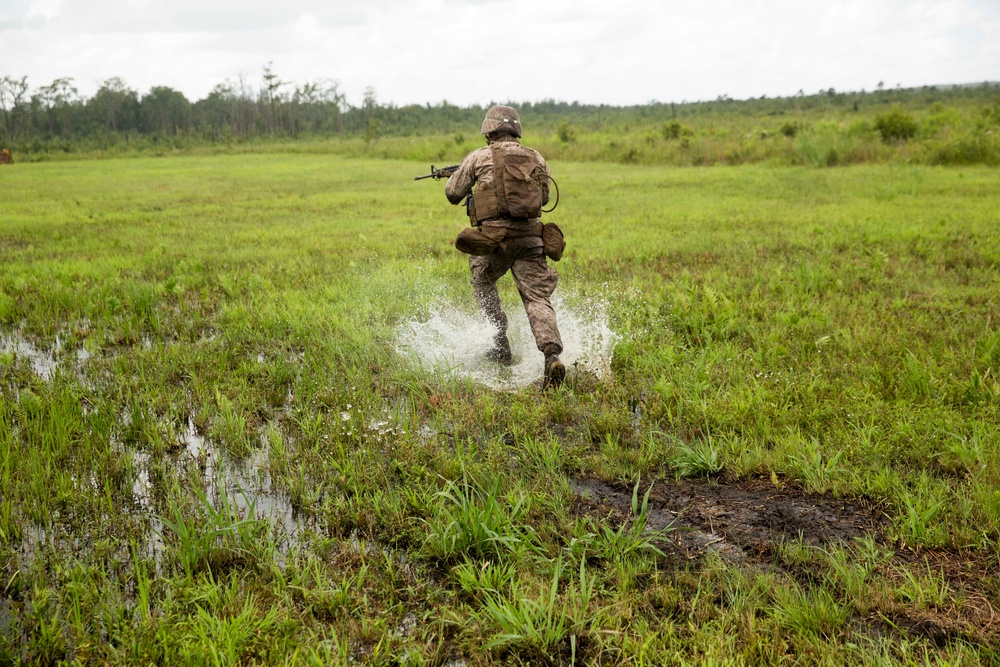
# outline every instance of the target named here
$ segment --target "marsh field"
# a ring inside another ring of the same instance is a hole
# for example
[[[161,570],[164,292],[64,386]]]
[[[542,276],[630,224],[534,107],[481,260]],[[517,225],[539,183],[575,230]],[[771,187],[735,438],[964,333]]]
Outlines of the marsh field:
[[[0,663],[427,665],[545,664],[1000,664],[1000,175],[995,168],[882,164],[833,168],[753,166],[694,168],[552,162],[562,201],[550,216],[568,235],[555,307],[566,339],[567,383],[556,391],[539,392],[541,363],[509,276],[501,291],[511,321],[516,366],[502,369],[479,357],[490,333],[475,311],[465,258],[450,245],[465,221],[462,209],[448,206],[440,182],[412,180],[427,163],[314,154],[247,154],[17,164],[0,170]]]

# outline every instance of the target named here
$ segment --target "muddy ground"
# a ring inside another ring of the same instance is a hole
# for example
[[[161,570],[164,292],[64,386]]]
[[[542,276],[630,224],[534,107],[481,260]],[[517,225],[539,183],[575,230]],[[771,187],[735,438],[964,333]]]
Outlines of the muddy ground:
[[[815,547],[850,542],[867,536],[894,554],[891,562],[879,572],[892,582],[902,579],[907,573],[940,575],[953,594],[950,604],[920,609],[891,600],[867,617],[856,619],[861,631],[872,634],[898,633],[925,637],[941,646],[955,637],[991,646],[1000,646],[1000,570],[995,555],[980,551],[924,550],[916,551],[900,547],[890,537],[889,509],[866,498],[837,498],[831,495],[807,494],[793,485],[767,478],[719,480],[687,480],[656,482],[649,497],[647,529],[673,528],[659,547],[679,562],[699,561],[712,551],[729,564],[780,571],[808,585],[812,574],[781,565],[777,546],[792,541]],[[575,513],[617,526],[632,519],[633,484],[590,478],[574,478]],[[648,487],[640,487],[640,500]]]
[[[716,552],[725,560],[732,562],[770,557],[777,543],[800,540],[808,546],[821,546],[835,540],[847,543],[865,535],[882,536],[887,523],[884,508],[864,499],[840,499],[829,496],[809,495],[785,485],[779,488],[768,479],[724,481],[679,481],[654,484],[649,500],[648,528],[656,530],[671,526],[670,547],[686,559],[698,559],[708,550]],[[629,519],[634,486],[591,478],[573,480],[578,513],[621,521]],[[648,488],[641,487],[640,498]]]

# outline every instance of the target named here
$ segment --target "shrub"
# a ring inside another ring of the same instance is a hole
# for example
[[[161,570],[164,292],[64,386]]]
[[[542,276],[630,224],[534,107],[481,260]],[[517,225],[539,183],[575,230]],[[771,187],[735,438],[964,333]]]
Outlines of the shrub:
[[[682,126],[678,121],[674,121],[666,123],[662,126],[661,131],[663,138],[667,140],[674,139],[678,139],[681,135]]]
[[[692,445],[681,445],[678,451],[669,461],[673,468],[678,479],[697,476],[712,476],[722,471],[723,465],[719,460],[719,450],[710,440],[698,442]]]
[[[994,126],[1000,125],[1000,102],[997,102],[993,107],[989,107],[982,110],[982,116],[980,126],[985,129]]]
[[[878,117],[875,123],[875,127],[881,135],[884,142],[890,142],[895,140],[904,141],[914,137],[917,130],[917,125],[912,116],[898,109],[894,109],[891,111]]]
[[[565,143],[571,143],[575,141],[576,137],[576,133],[572,126],[571,127],[567,121],[563,121],[558,127],[557,134],[560,140]]]
[[[792,122],[785,122],[780,126],[779,130],[785,137],[790,138],[794,138],[798,134],[799,128],[799,124]]]
[[[953,165],[961,165],[982,164],[995,165],[1000,164],[1000,144],[987,135],[972,135],[941,143],[930,152],[929,160],[932,164]]]

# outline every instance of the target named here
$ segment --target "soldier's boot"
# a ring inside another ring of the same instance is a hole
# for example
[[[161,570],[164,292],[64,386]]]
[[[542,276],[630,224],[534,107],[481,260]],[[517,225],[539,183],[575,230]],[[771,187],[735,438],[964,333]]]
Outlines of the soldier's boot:
[[[552,388],[558,387],[564,381],[566,370],[558,355],[561,350],[556,345],[547,345],[544,351],[545,356],[544,369],[544,378],[542,387],[543,391]]]
[[[487,353],[488,358],[501,364],[507,366],[511,365],[513,361],[512,351],[510,345],[508,337],[505,333],[498,332],[494,337],[493,342],[493,346]]]

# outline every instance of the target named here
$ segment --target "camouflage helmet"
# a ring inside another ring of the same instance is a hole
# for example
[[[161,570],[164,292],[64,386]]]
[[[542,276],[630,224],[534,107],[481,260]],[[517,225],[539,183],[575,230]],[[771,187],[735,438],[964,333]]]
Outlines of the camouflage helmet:
[[[508,106],[498,105],[494,105],[487,112],[481,128],[481,134],[486,135],[498,132],[504,132],[512,134],[517,137],[522,137],[521,126],[518,113],[514,108]]]

